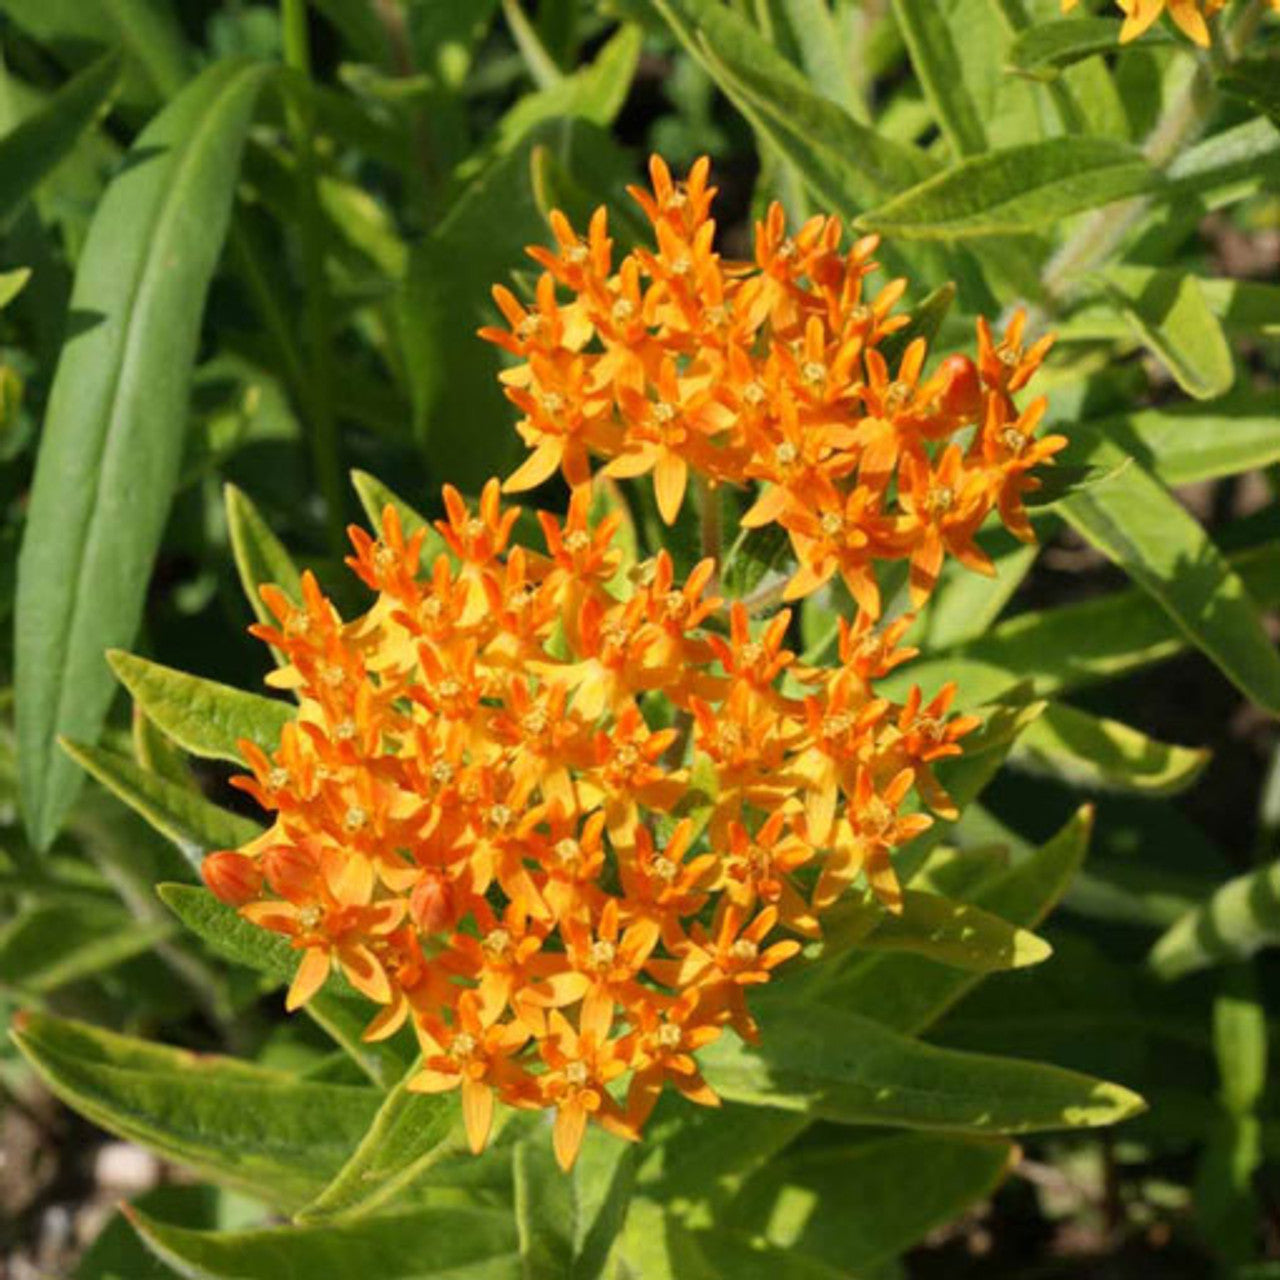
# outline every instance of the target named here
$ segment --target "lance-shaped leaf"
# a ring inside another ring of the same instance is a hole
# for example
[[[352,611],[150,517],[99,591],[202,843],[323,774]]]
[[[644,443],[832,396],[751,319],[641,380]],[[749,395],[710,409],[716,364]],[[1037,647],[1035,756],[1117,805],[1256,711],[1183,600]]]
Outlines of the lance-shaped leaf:
[[[297,605],[302,601],[301,576],[292,558],[249,497],[234,485],[228,484],[223,492],[229,534],[239,577],[247,599],[259,620],[274,625],[278,622],[261,599],[259,588],[266,583],[276,585]]]
[[[914,1034],[923,1031],[983,978],[917,955],[894,955],[885,953],[845,958],[822,990],[821,999],[854,1010],[898,1030]],[[1092,825],[1092,809],[1086,806],[1044,846],[998,875],[982,881],[973,898],[975,905],[1026,928],[1034,928],[1063,896],[1083,862]]]
[[[1280,861],[1227,882],[1202,906],[1178,919],[1159,940],[1151,952],[1151,965],[1160,976],[1171,979],[1212,966],[1241,961],[1262,948],[1280,944]]]
[[[1044,23],[1039,23],[1021,32],[1009,48],[1007,58],[1010,71],[1036,79],[1047,81],[1057,80],[1064,69],[1086,58],[1114,52],[1118,46],[1121,21],[1110,18],[1072,18]],[[1145,44],[1168,43],[1157,32],[1146,38]]]
[[[739,109],[795,165],[809,186],[834,210],[850,214],[932,173],[937,165],[921,150],[895,141],[854,120],[834,102],[814,90],[805,77],[735,10],[710,0],[650,0],[692,56],[699,61]]]
[[[975,155],[987,150],[988,143],[981,113],[965,82],[958,49],[944,8],[933,0],[893,0],[893,12],[906,43],[912,66],[933,111],[934,120],[957,156]]]
[[[408,1088],[412,1072],[389,1093],[360,1144],[324,1191],[298,1215],[300,1221],[314,1224],[358,1218],[385,1208],[439,1161],[466,1149],[466,1141],[461,1129],[461,1112],[457,1095],[414,1092]]]
[[[1123,416],[1098,420],[1073,431],[1073,451],[1087,459],[1108,440],[1121,447],[1167,485],[1175,486],[1215,479],[1268,466],[1280,460],[1280,431],[1276,430],[1274,399],[1263,394],[1246,393],[1206,406],[1182,404],[1160,409],[1143,409]],[[1280,295],[1276,304],[1280,316]]]
[[[870,1019],[825,1004],[797,1002],[778,992],[756,1001],[762,1041],[755,1049],[727,1034],[700,1055],[705,1077],[716,1091],[729,1100],[802,1112],[842,1124],[872,1124],[981,1133],[1016,1133],[1098,1126],[1118,1122],[1143,1110],[1143,1101],[1128,1089],[1086,1075],[1035,1062],[941,1049],[907,1038]]]
[[[1187,394],[1202,401],[1225,395],[1234,381],[1233,357],[1221,324],[1211,309],[1197,277],[1185,273],[1163,272],[1152,274],[1141,289],[1129,289],[1117,282],[1108,286],[1113,300],[1132,325],[1135,333]]]
[[[1020,766],[1056,777],[1076,787],[1155,795],[1176,793],[1193,784],[1209,761],[1209,751],[1162,742],[1120,722],[1095,716],[1066,704],[1050,703],[1041,717],[1027,729],[1015,746],[1012,759]]]
[[[70,151],[109,101],[118,82],[122,65],[120,54],[113,52],[105,55],[67,83],[42,107],[0,138],[0,228],[6,228],[23,202]]]
[[[1164,608],[1179,630],[1211,659],[1243,693],[1264,708],[1280,714],[1280,655],[1264,629],[1256,605],[1242,582],[1196,520],[1144,469],[1134,464],[1067,498],[1058,508],[1079,533],[1121,567]],[[1113,445],[1097,450],[1104,460],[1123,456]]]
[[[908,888],[904,893],[903,913],[899,916],[874,905],[877,917],[871,930],[860,937],[857,944],[862,949],[911,952],[954,967],[976,973],[990,973],[1042,963],[1053,953],[1050,945],[1039,936],[971,904]]]
[[[99,1126],[198,1172],[202,1176],[286,1208],[298,1207],[319,1191],[356,1146],[377,1111],[378,1092],[362,1087],[301,1082],[289,1075],[229,1059],[170,1048],[47,1015],[26,1014],[15,1025],[13,1036],[20,1050],[55,1094]]]
[[[509,1212],[459,1207],[431,1208],[344,1225],[278,1227],[236,1232],[203,1232],[165,1225],[134,1211],[127,1211],[137,1231],[159,1259],[183,1276],[211,1280],[283,1280],[288,1274],[313,1280],[345,1280],[364,1275],[381,1280],[527,1280],[520,1265],[514,1227]]]
[[[721,1217],[725,1226],[760,1232],[776,1247],[816,1257],[855,1274],[898,1256],[936,1228],[955,1221],[966,1207],[990,1195],[1014,1161],[1016,1149],[1009,1140],[906,1132],[853,1144],[799,1151],[776,1160],[751,1179]],[[859,1188],[856,1196],[847,1194],[850,1187]]]
[[[35,843],[48,845],[73,800],[83,774],[55,745],[59,733],[92,742],[100,731],[114,689],[102,650],[132,641],[178,474],[189,387],[205,297],[226,229],[246,129],[267,68],[233,60],[213,65],[171,102],[144,130],[98,206],[79,261],[70,307],[81,322],[63,348],[50,395],[19,564],[16,646],[17,715],[24,815]]]
[[[1027,234],[1053,224],[1067,216],[1157,189],[1161,180],[1134,148],[1117,141],[1082,136],[1056,139],[1006,148],[963,160],[856,219],[860,230],[880,232],[905,239],[958,240],[987,236]]]
[[[173,841],[197,868],[204,855],[212,850],[236,848],[255,838],[262,830],[260,825],[205,800],[198,792],[174,782],[141,766],[128,757],[106,748],[93,747],[62,740],[63,749],[87,771],[143,817],[152,827]]]
[[[1042,695],[1063,692],[1119,677],[1178,654],[1188,647],[1189,637],[1155,600],[1136,588],[1049,610],[1028,611],[945,653],[916,661],[880,684],[883,696],[902,697],[912,682],[928,689],[953,678],[973,700],[999,698],[1014,686],[1031,680]],[[1260,607],[1280,605],[1280,542],[1269,542],[1228,557],[1228,564]]]
[[[0,929],[0,986],[39,996],[83,979],[95,977],[148,950],[173,935],[168,921],[141,925],[113,904],[91,905],[82,901],[72,905],[40,905],[25,909]]]
[[[592,1126],[572,1170],[565,1174],[556,1165],[549,1133],[544,1130],[520,1142],[515,1149],[514,1171],[516,1220],[526,1277],[561,1276],[575,1280],[594,1280],[602,1274],[611,1249],[624,1224],[634,1184],[639,1147]]]
[[[283,701],[258,695],[194,676],[118,650],[107,654],[112,669],[148,717],[175,742],[195,756],[243,763],[237,742],[245,738],[267,751],[275,751],[284,725],[294,717],[293,709]]]

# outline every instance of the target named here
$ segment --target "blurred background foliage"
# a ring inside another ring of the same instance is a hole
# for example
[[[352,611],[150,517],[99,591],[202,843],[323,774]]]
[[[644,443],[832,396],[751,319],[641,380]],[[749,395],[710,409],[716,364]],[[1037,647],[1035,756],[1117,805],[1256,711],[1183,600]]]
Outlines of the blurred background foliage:
[[[1028,304],[1034,327],[1061,335],[1043,378],[1052,424],[1073,438],[1062,491],[1037,510],[1038,550],[990,535],[998,578],[949,577],[921,623],[923,657],[903,674],[929,690],[957,678],[966,707],[1023,690],[1051,700],[947,839],[964,854],[931,866],[952,895],[1038,917],[1061,888],[1049,964],[955,987],[937,958],[871,951],[838,994],[849,1008],[948,1047],[1048,1059],[1137,1089],[1151,1110],[1115,1131],[1004,1142],[802,1122],[780,1111],[672,1119],[625,1181],[587,1169],[568,1189],[510,1156],[450,1165],[412,1221],[372,1220],[407,1258],[443,1233],[480,1239],[516,1200],[524,1276],[599,1274],[589,1240],[541,1238],[547,1224],[585,1213],[618,1276],[1237,1276],[1280,1276],[1280,1102],[1269,1082],[1280,924],[1280,677],[1275,611],[1280,601],[1280,98],[1280,25],[1247,0],[1222,14],[1210,53],[1161,28],[1122,50],[1109,4],[1062,21],[1055,0],[538,0],[285,0],[0,0],[0,1013],[60,1014],[158,1042],[228,1052],[332,1088],[350,1083],[348,1059],[311,1022],[281,1020],[272,983],[204,948],[154,895],[156,881],[190,881],[212,821],[204,799],[232,804],[223,765],[189,762],[117,693],[102,650],[124,646],[213,680],[256,689],[266,668],[242,587],[306,563],[340,602],[358,599],[341,564],[344,524],[383,500],[375,475],[430,517],[443,480],[472,492],[519,453],[493,350],[476,339],[494,281],[532,283],[523,245],[547,238],[546,211],[607,205],[620,242],[640,232],[624,189],[655,151],[676,167],[712,155],[723,253],[749,256],[751,220],[775,197],[796,217],[831,211],[886,234],[885,267],[912,280],[906,303],[948,351],[970,344],[973,318]],[[108,1205],[130,1191],[157,1222],[237,1230],[263,1221],[252,1169],[230,1177],[235,1151],[186,1159],[222,1188],[194,1185],[167,1164],[137,1168],[43,1089],[26,1060],[5,1043],[1,1242],[14,1276],[258,1275],[270,1253],[225,1256],[170,1227],[147,1229],[177,1270],[154,1259]],[[117,1134],[123,1123],[92,1090],[135,1071],[177,1081],[190,1066],[107,1042],[74,1042],[51,1021],[33,1023],[27,1048],[64,1098]],[[1098,806],[1087,861],[1033,909],[1000,888],[1090,799]],[[805,603],[799,640],[820,654],[847,602],[834,592]],[[350,1274],[301,1229],[292,1245],[299,1275]],[[59,734],[98,745],[98,785],[56,744]],[[775,548],[738,547],[743,581],[777,571]],[[178,812],[150,804],[144,783],[159,778],[190,797]],[[304,1204],[335,1169],[316,1167],[285,1200]],[[652,513],[636,503],[641,543],[658,546]],[[381,1276],[428,1275],[387,1255]]]

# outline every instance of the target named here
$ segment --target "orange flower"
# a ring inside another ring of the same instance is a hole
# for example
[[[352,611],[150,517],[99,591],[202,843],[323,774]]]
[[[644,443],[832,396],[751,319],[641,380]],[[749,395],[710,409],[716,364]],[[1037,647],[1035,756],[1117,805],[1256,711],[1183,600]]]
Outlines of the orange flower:
[[[1063,440],[1037,436],[1045,404],[1020,409],[1014,397],[1048,350],[1044,339],[1024,351],[1021,315],[998,345],[981,325],[977,362],[955,354],[931,371],[925,342],[908,343],[893,372],[880,344],[903,327],[901,280],[873,289],[875,237],[842,248],[839,221],[814,217],[791,236],[776,205],[757,228],[754,263],[725,263],[716,252],[709,164],[701,160],[681,184],[655,159],[651,192],[636,192],[657,243],[615,259],[603,211],[582,238],[559,213],[550,218],[556,247],[530,250],[544,272],[527,304],[502,287],[493,296],[509,327],[484,332],[516,362],[501,375],[531,454],[505,487],[530,489],[558,470],[573,489],[565,517],[538,513],[544,546],[531,546],[493,478],[474,504],[446,485],[440,554],[423,566],[424,529],[410,535],[388,507],[378,536],[353,528],[350,568],[375,596],[364,616],[346,621],[307,572],[298,605],[273,586],[261,591],[275,622],[251,628],[282,660],[268,680],[299,699],[274,751],[241,743],[248,772],[234,781],[268,813],[270,829],[238,851],[216,851],[203,866],[208,887],[248,920],[286,936],[300,957],[286,1004],[303,1005],[337,968],[371,1002],[370,1041],[412,1024],[424,1057],[410,1088],[458,1092],[470,1146],[484,1147],[496,1105],[555,1109],[555,1154],[568,1168],[591,1121],[634,1139],[667,1084],[700,1105],[718,1101],[698,1070],[697,1052],[726,1031],[757,1037],[747,997],[821,931],[821,916],[859,876],[891,911],[902,907],[893,853],[928,827],[912,796],[945,817],[955,809],[933,772],[978,720],[951,714],[954,687],[894,704],[876,685],[915,652],[904,645],[913,615],[879,626],[881,565],[909,560],[914,602],[923,604],[947,555],[984,570],[975,535],[994,512],[1020,537],[1030,536],[1023,500]],[[748,489],[744,526],[779,525],[798,561],[783,594],[793,600],[842,579],[859,606],[856,620],[840,619],[837,664],[801,667],[790,647],[792,611],[757,617],[774,588],[726,603],[709,555],[681,576],[668,549],[624,571],[617,485],[592,479],[596,459],[611,477],[651,475],[661,519],[676,521],[690,478]],[[954,437],[977,426],[966,449]]]

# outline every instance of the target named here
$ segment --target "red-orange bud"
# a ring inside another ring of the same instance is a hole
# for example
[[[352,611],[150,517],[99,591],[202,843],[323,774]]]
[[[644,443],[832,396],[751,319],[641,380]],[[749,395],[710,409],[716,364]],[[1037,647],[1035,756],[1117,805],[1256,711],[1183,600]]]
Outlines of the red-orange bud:
[[[944,360],[938,371],[944,387],[941,396],[941,406],[946,413],[961,418],[972,419],[979,415],[982,405],[981,381],[975,363],[967,355],[955,354]]]
[[[219,851],[207,855],[201,866],[201,874],[211,892],[220,900],[229,905],[238,907],[260,896],[262,888],[263,878],[258,866],[251,858],[234,851]]]
[[[446,878],[434,871],[427,871],[412,892],[410,899],[410,913],[414,921],[425,934],[439,933],[451,927],[454,923],[455,915],[452,890]]]
[[[263,855],[262,864],[268,883],[277,894],[293,902],[313,896],[319,874],[316,860],[311,854],[296,846],[280,845],[271,848]]]

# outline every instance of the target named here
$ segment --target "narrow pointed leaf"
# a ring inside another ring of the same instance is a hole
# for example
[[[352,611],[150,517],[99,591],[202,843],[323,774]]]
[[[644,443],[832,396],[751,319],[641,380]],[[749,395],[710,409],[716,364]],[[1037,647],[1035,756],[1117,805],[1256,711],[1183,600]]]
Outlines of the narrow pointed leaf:
[[[461,1129],[461,1113],[457,1094],[427,1094],[409,1091],[410,1072],[387,1096],[362,1141],[323,1192],[299,1214],[299,1221],[311,1224],[352,1220],[382,1210],[437,1162],[467,1149]]]
[[[313,1280],[348,1280],[359,1275],[375,1280],[524,1280],[517,1254],[514,1227],[507,1212],[449,1206],[378,1218],[347,1225],[276,1227],[246,1231],[204,1232],[168,1226],[132,1210],[129,1215],[141,1237],[159,1258],[182,1276],[207,1280],[283,1280],[286,1275]]]
[[[954,36],[945,9],[934,0],[893,0],[893,11],[904,38],[916,77],[933,109],[934,120],[957,156],[977,155],[987,150],[988,142],[981,113],[966,85]]]
[[[1280,861],[1226,882],[1205,904],[1176,921],[1158,941],[1151,954],[1151,965],[1162,978],[1171,979],[1213,966],[1241,961],[1262,948],[1280,944]]]
[[[1118,1085],[1040,1063],[939,1049],[907,1038],[870,1019],[823,1004],[803,1004],[775,995],[757,1001],[762,1043],[754,1049],[727,1034],[700,1055],[709,1084],[726,1099],[798,1111],[843,1124],[872,1124],[981,1133],[1016,1133],[1108,1125],[1138,1113],[1145,1106],[1137,1095]]]
[[[821,999],[861,1013],[902,1032],[917,1034],[926,1029],[983,978],[916,955],[877,954],[844,958],[821,993]],[[1005,871],[983,881],[973,895],[974,905],[1026,928],[1034,928],[1062,898],[1083,862],[1092,825],[1092,810],[1086,807],[1046,844]]]
[[[171,739],[193,755],[242,763],[238,740],[247,739],[268,752],[277,748],[283,726],[293,718],[294,710],[282,701],[253,694],[179,671],[119,650],[108,654],[111,668],[148,717]]]
[[[1142,342],[1161,362],[1181,388],[1197,400],[1210,400],[1226,394],[1235,379],[1231,350],[1221,324],[1210,308],[1197,277],[1190,274],[1168,272],[1153,274],[1145,288],[1135,292],[1113,284],[1110,293]]]
[[[298,1206],[320,1190],[359,1141],[375,1114],[380,1097],[371,1088],[299,1082],[288,1075],[225,1058],[174,1049],[46,1015],[27,1014],[18,1021],[12,1034],[18,1047],[48,1086],[63,1100],[109,1132],[138,1143],[210,1179],[287,1208]]]
[[[42,847],[51,840],[74,798],[83,774],[55,745],[59,733],[89,742],[97,738],[114,691],[102,651],[131,642],[139,623],[149,576],[178,476],[191,374],[206,294],[227,226],[244,136],[267,68],[231,60],[213,65],[171,102],[144,130],[98,206],[79,261],[70,308],[84,322],[64,346],[51,389],[19,565],[16,648],[17,715],[24,814],[33,840]]]
[[[292,558],[248,496],[234,485],[228,484],[225,489],[225,507],[232,548],[240,580],[251,607],[260,621],[274,625],[277,621],[262,601],[258,588],[265,584],[272,584],[280,588],[294,603],[302,603],[301,574]]]
[[[1022,32],[1011,45],[1007,58],[1010,70],[1040,80],[1056,80],[1064,69],[1086,58],[1113,53],[1119,47],[1120,20],[1110,18],[1070,18],[1035,25]],[[1146,44],[1165,43],[1156,32],[1147,38]]]
[[[1013,760],[1023,767],[1046,773],[1076,787],[1155,795],[1177,793],[1194,783],[1209,761],[1209,751],[1162,742],[1120,722],[1096,716],[1056,701],[1022,736],[1013,750]]]
[[[69,81],[43,106],[0,139],[0,228],[6,228],[21,204],[72,149],[109,101],[119,81],[123,61],[116,51],[105,55]]]
[[[772,1162],[747,1184],[723,1217],[724,1225],[762,1233],[773,1246],[813,1256],[855,1274],[900,1255],[935,1229],[954,1222],[968,1206],[990,1195],[1016,1158],[1016,1147],[1006,1139],[961,1137],[929,1133],[903,1133],[853,1144],[800,1151]],[[858,1187],[857,1196],[847,1194],[850,1187]]]
[[[612,1246],[624,1224],[635,1178],[638,1147],[593,1126],[588,1132],[573,1169],[566,1174],[556,1165],[549,1134],[545,1130],[521,1141],[516,1148],[514,1164],[516,1218],[525,1277],[563,1276],[572,1280],[594,1280],[601,1276]]]
[[[1179,630],[1215,663],[1242,692],[1267,710],[1280,714],[1280,655],[1265,631],[1257,609],[1246,588],[1197,521],[1148,473],[1136,464],[1066,499],[1058,508],[1079,533],[1121,567],[1164,608]],[[1114,447],[1103,452],[1121,456]]]
[[[988,973],[1037,965],[1050,957],[1053,948],[1041,937],[971,904],[955,901],[930,893],[909,889],[904,891],[904,908],[901,916],[878,909],[877,925],[857,943],[863,949],[911,952],[954,967],[977,973]]]
[[[63,749],[88,772],[138,813],[159,832],[172,840],[197,868],[205,853],[219,849],[237,848],[262,833],[260,825],[211,803],[193,790],[175,783],[142,767],[129,758],[106,748],[92,747],[63,740]]]
[[[966,159],[857,218],[858,228],[907,239],[960,240],[983,236],[1027,234],[1053,224],[1067,216],[1157,189],[1160,179],[1135,149],[1121,142],[1100,138],[1070,137],[1011,147]]]

